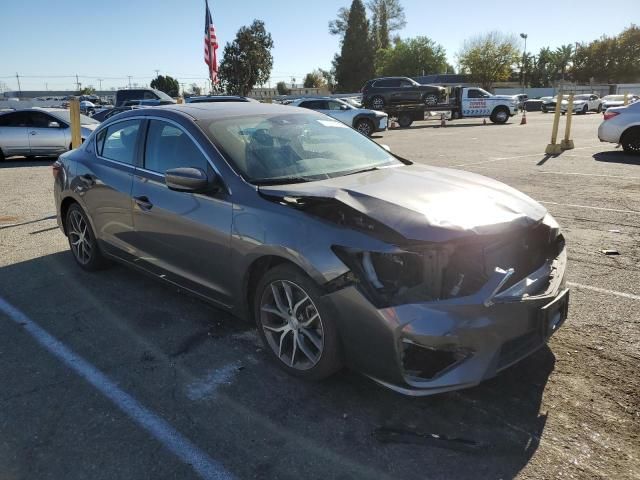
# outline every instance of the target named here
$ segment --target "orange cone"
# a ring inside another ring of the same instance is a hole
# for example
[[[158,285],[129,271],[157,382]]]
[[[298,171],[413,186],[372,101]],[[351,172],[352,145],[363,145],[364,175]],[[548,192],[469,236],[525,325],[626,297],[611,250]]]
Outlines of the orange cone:
[[[440,127],[446,127],[445,117],[444,114],[441,114],[441,118]]]
[[[527,123],[526,114],[526,110],[523,110],[523,113],[520,125],[526,125]]]

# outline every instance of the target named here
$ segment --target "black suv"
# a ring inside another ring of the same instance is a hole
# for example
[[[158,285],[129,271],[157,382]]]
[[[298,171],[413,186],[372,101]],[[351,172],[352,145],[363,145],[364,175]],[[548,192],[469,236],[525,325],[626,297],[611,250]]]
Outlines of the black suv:
[[[369,108],[377,110],[382,110],[386,107],[396,105],[423,104],[428,106],[432,106],[441,102],[446,97],[446,88],[432,85],[423,85],[407,77],[385,77],[370,80],[365,84],[361,91],[363,98],[363,104]]]

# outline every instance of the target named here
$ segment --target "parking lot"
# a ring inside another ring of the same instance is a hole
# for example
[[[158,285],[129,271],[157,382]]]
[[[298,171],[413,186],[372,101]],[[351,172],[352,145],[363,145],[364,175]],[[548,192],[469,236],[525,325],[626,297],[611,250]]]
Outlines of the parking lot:
[[[402,157],[431,165],[459,168],[501,180],[543,203],[563,227],[569,250],[570,311],[566,324],[541,351],[476,388],[423,398],[407,398],[384,389],[363,377],[347,370],[322,383],[305,383],[286,375],[268,359],[253,327],[179,291],[120,266],[92,275],[79,270],[69,252],[66,239],[56,226],[51,160],[10,159],[0,166],[0,330],[0,479],[65,479],[316,478],[357,479],[492,478],[640,478],[640,160],[597,140],[596,130],[603,116],[594,114],[573,117],[575,149],[554,157],[543,155],[554,116],[530,112],[527,125],[519,125],[519,116],[506,125],[483,125],[481,120],[458,120],[441,129],[437,121],[417,122],[409,129],[391,130],[374,137]],[[602,249],[615,249],[620,255],[603,255]]]

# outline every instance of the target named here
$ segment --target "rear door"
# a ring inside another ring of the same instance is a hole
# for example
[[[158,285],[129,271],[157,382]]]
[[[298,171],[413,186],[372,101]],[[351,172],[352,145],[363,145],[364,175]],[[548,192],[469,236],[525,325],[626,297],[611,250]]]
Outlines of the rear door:
[[[28,111],[29,123],[28,135],[30,147],[30,151],[32,155],[58,155],[68,150],[70,143],[70,137],[68,133],[68,125],[61,121],[44,112],[38,111]]]
[[[222,188],[208,194],[198,194],[171,190],[166,186],[164,173],[170,169],[184,167],[200,168],[211,175],[214,171],[205,154],[190,134],[176,123],[165,120],[153,119],[149,121],[144,154],[144,163],[142,168],[137,169],[134,180],[132,196],[134,201],[133,218],[135,231],[134,246],[144,260],[146,268],[183,287],[227,305],[231,304],[227,280],[229,267],[232,208],[229,194]]]
[[[407,79],[402,79],[398,82],[400,83],[399,90],[399,96],[402,103],[407,103],[411,104],[419,102],[421,93],[418,87],[414,83]]]
[[[328,107],[328,111],[324,112],[336,119],[349,126],[353,126],[353,119],[354,115],[353,110],[343,103],[338,101],[333,100],[329,100],[326,102]]]
[[[0,146],[5,156],[22,155],[30,155],[30,149],[28,135],[28,112],[24,111],[19,111],[0,115]]]

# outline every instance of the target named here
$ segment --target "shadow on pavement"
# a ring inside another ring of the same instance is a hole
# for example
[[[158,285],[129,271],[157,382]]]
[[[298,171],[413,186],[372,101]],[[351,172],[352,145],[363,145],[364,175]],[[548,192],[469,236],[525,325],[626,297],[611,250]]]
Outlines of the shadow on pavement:
[[[310,383],[288,376],[271,362],[266,351],[256,344],[255,329],[231,315],[120,265],[90,275],[77,267],[69,252],[61,252],[0,268],[0,291],[5,298],[56,337],[65,331],[74,334],[64,338],[72,347],[94,345],[85,355],[95,364],[103,363],[125,345],[137,364],[128,364],[123,370],[128,385],[135,385],[141,403],[153,403],[155,398],[168,398],[163,408],[168,412],[187,412],[189,437],[201,447],[225,444],[229,453],[224,466],[242,478],[277,478],[287,471],[291,478],[359,478],[442,479],[514,478],[528,463],[538,447],[548,418],[540,410],[543,393],[556,361],[548,346],[476,388],[421,398],[404,397],[379,386],[359,374],[346,370],[321,383]],[[240,362],[244,365],[234,379],[223,384],[214,398],[199,402],[186,397],[181,377],[163,373],[183,369],[194,378],[217,365]],[[74,459],[61,447],[58,453],[73,472]],[[150,381],[149,364],[160,377]],[[9,439],[13,432],[2,432]]]
[[[3,161],[0,161],[0,169],[12,168],[38,167],[51,165],[58,157],[56,155],[51,157],[38,157],[34,158],[16,157],[11,157],[7,158]]]
[[[616,163],[632,165],[640,165],[640,155],[636,155],[636,156],[628,154],[622,151],[610,151],[606,152],[600,152],[593,155],[594,160],[601,162],[612,163]]]

